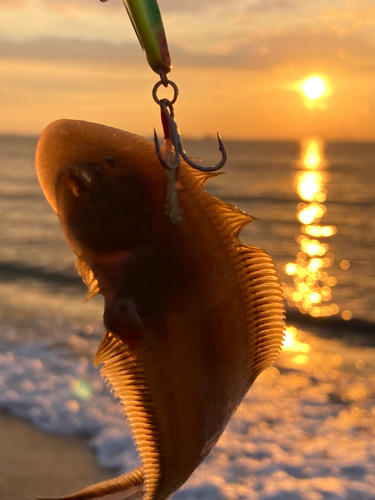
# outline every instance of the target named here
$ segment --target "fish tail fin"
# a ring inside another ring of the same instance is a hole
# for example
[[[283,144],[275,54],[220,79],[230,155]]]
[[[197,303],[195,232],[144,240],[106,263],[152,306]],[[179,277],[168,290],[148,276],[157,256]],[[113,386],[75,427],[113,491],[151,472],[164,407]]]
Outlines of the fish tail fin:
[[[103,481],[88,487],[74,494],[67,496],[50,498],[38,497],[38,500],[122,500],[142,500],[144,497],[144,477],[142,468],[139,468],[116,478],[109,480]]]

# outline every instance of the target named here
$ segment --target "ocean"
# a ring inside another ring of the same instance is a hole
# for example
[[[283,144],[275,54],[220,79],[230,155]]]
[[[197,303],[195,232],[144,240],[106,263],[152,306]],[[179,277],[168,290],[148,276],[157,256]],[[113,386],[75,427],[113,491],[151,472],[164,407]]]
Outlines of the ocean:
[[[277,363],[260,376],[235,414],[214,450],[174,498],[181,500],[375,500],[375,278],[374,256],[375,238],[375,143],[325,142],[316,136],[298,142],[226,142],[229,158],[225,174],[207,184],[208,191],[258,218],[241,232],[241,241],[264,248],[275,260],[283,287],[288,313],[285,347]],[[102,468],[124,472],[136,467],[138,460],[121,408],[91,363],[104,331],[102,324],[103,305],[100,296],[84,303],[86,290],[75,270],[75,259],[62,235],[58,219],[45,200],[36,178],[34,160],[37,137],[0,136],[0,409],[30,422],[47,433],[83,437]],[[215,160],[215,140],[186,141],[186,150],[195,157]]]

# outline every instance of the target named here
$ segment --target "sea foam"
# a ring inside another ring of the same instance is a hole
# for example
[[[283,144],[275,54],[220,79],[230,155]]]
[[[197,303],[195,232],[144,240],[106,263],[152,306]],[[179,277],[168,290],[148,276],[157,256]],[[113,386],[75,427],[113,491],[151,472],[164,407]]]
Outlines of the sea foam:
[[[340,346],[340,355],[326,341],[309,336],[307,344],[301,341],[300,346],[311,345],[308,356],[295,351],[284,352],[277,365],[260,376],[235,414],[214,450],[174,498],[181,500],[203,499],[310,500],[373,500],[375,488],[375,377],[360,363],[355,364],[351,349]],[[92,366],[93,355],[99,343],[102,332],[87,326],[83,329],[67,329],[66,324],[56,328],[52,337],[42,334],[39,342],[21,344],[13,340],[11,327],[3,325],[0,347],[0,407],[19,417],[28,419],[45,431],[68,435],[85,435],[102,468],[117,469],[121,473],[138,466],[138,459],[122,409],[100,377],[99,371]],[[345,360],[345,352],[350,363],[354,363],[350,371]],[[368,352],[370,358],[375,354]]]

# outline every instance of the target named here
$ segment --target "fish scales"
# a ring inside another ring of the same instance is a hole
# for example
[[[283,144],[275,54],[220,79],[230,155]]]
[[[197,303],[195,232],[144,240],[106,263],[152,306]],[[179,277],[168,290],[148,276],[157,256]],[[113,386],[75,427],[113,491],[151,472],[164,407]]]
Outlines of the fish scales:
[[[98,498],[117,500],[143,498],[147,500],[163,500],[170,497],[189,477],[214,446],[229,420],[259,373],[273,362],[279,353],[284,331],[284,306],[275,266],[268,254],[259,248],[242,244],[238,239],[239,231],[254,218],[206,193],[202,187],[213,174],[198,172],[182,162],[176,184],[183,221],[179,224],[172,224],[166,214],[166,175],[156,156],[153,144],[138,136],[109,127],[80,121],[59,120],[46,128],[39,141],[36,158],[38,176],[46,198],[59,216],[63,231],[72,249],[78,256],[78,269],[92,295],[100,292],[104,297],[104,322],[107,331],[97,353],[95,364],[102,365],[101,372],[124,404],[142,464],[139,470],[90,487],[64,499],[83,500]]]

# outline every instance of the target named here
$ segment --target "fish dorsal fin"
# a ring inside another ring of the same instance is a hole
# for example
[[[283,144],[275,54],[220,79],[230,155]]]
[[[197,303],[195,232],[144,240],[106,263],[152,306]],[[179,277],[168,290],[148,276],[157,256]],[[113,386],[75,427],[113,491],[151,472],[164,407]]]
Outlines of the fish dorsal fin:
[[[257,218],[246,213],[242,211],[236,207],[224,201],[214,197],[216,207],[219,208],[220,214],[225,225],[227,229],[231,234],[234,238],[238,237],[243,228],[255,220],[257,220]]]
[[[252,216],[232,205],[205,192],[203,192],[204,198],[209,202],[206,208],[210,206],[214,209],[215,213],[214,218],[219,213],[220,220],[224,223],[224,229],[228,230],[231,236],[238,237],[242,229],[251,222],[258,219],[256,217]],[[226,174],[226,172],[203,172],[185,165],[186,172],[192,180],[195,187],[203,190],[205,183],[209,180],[220,175]]]
[[[198,170],[188,166],[186,166],[186,167],[194,179],[194,180],[198,187],[202,188],[203,189],[206,183],[207,182],[212,179],[218,176],[227,174],[225,173],[227,172],[206,172]]]
[[[160,474],[160,460],[157,442],[157,428],[153,418],[152,403],[144,381],[144,377],[134,355],[123,341],[111,332],[107,332],[100,345],[94,362],[95,366],[105,363],[100,372],[104,379],[112,386],[115,396],[121,399],[135,439],[135,443],[141,457],[145,486],[145,500],[152,498],[157,487]]]
[[[144,480],[142,468],[139,468],[116,478],[98,483],[90,486],[82,490],[75,494],[67,496],[55,498],[39,498],[39,500],[123,500],[139,500],[143,499],[144,493]]]
[[[251,355],[248,369],[251,382],[267,367],[273,363],[279,354],[284,337],[285,323],[285,312],[282,293],[275,265],[269,255],[260,248],[239,244],[238,249],[238,258],[237,262],[246,309],[249,338],[248,351]]]
[[[100,292],[98,281],[96,280],[92,271],[83,260],[79,258],[76,263],[76,267],[83,281],[88,289],[88,293],[85,300],[86,301],[99,294]]]

